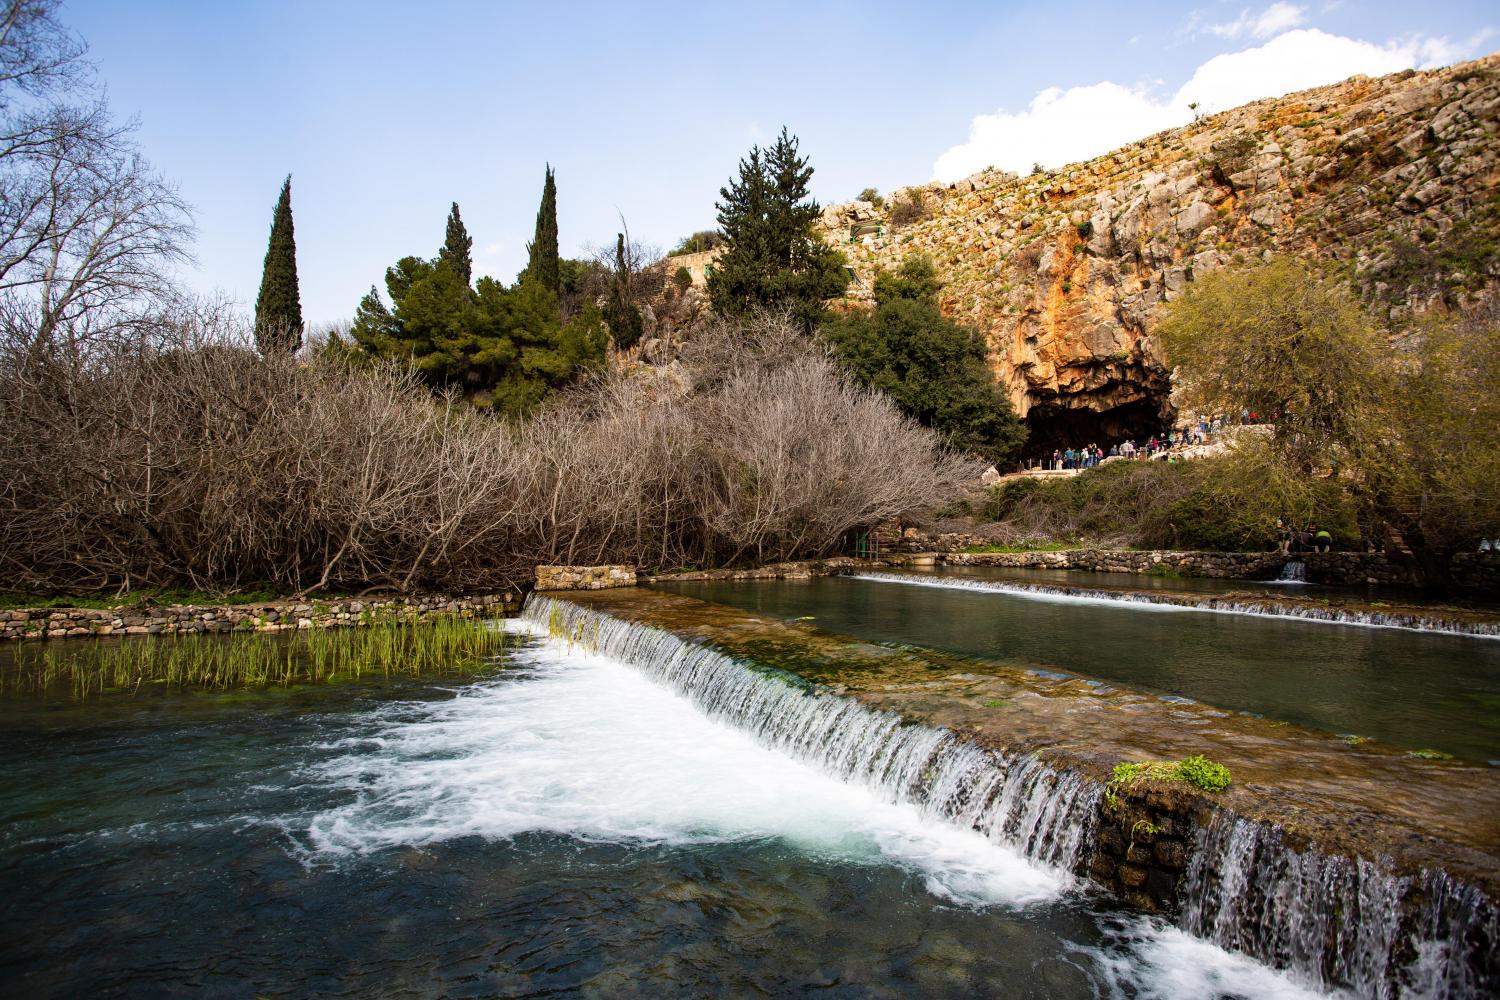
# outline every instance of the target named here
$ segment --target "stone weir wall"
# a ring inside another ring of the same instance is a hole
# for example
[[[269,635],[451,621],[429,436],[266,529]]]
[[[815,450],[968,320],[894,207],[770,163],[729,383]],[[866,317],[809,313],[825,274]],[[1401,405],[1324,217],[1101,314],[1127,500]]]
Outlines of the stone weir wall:
[[[1117,572],[1144,574],[1170,572],[1185,576],[1230,579],[1275,579],[1288,562],[1303,561],[1309,582],[1348,585],[1410,585],[1415,582],[1410,570],[1380,553],[1330,552],[1284,556],[1278,553],[1229,553],[1190,551],[1134,551],[1086,548],[1069,550],[1009,553],[940,552],[937,559],[948,564]],[[1475,552],[1456,555],[1451,567],[1456,584],[1470,589],[1500,591],[1500,552]]]
[[[286,631],[300,629],[357,626],[401,618],[429,619],[436,616],[456,614],[476,618],[500,616],[518,611],[521,598],[516,592],[462,597],[433,596],[334,601],[280,601],[246,605],[176,605],[165,607],[125,607],[109,609],[47,608],[0,609],[0,638],[15,640],[96,637],[119,635]]]

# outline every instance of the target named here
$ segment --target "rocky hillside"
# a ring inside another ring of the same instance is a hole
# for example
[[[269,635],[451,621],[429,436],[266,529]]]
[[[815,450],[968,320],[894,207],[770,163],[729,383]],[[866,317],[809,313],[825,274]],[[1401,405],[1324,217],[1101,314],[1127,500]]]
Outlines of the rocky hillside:
[[[874,274],[915,254],[930,255],[944,280],[943,309],[985,331],[995,372],[1032,426],[1034,449],[1142,433],[1155,428],[1170,412],[1168,373],[1152,328],[1159,313],[1199,273],[1281,252],[1342,263],[1375,310],[1399,330],[1417,313],[1500,283],[1500,55],[1444,69],[1365,78],[1253,103],[1155,136],[1087,162],[1023,177],[991,170],[961,181],[900,190],[881,206],[861,201],[828,207],[822,219],[828,240],[844,250],[857,277],[848,305],[867,301]],[[926,217],[893,227],[893,208],[916,201]]]

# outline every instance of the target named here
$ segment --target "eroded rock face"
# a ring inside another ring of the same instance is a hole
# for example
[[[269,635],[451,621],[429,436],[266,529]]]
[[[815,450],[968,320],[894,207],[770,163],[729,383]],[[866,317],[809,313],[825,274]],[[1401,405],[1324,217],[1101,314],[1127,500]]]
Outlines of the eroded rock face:
[[[1171,415],[1169,369],[1153,330],[1164,305],[1180,295],[1194,277],[1219,267],[1288,252],[1347,265],[1371,306],[1398,330],[1418,312],[1500,285],[1500,59],[1500,55],[1444,69],[1364,78],[1246,105],[1082,163],[1024,178],[998,171],[894,193],[883,210],[865,201],[828,207],[822,219],[826,238],[845,252],[856,275],[844,308],[868,307],[875,273],[918,253],[931,257],[944,282],[943,311],[985,331],[995,376],[1033,427],[1032,451],[1120,439],[1157,431]],[[888,209],[916,195],[928,207],[927,219],[893,230]]]

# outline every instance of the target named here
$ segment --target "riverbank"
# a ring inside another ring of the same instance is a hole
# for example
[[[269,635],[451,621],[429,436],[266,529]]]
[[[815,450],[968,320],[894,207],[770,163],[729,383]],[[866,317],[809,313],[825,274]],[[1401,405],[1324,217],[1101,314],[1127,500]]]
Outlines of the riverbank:
[[[300,629],[354,627],[406,617],[424,621],[436,616],[493,617],[516,613],[520,606],[521,594],[513,592],[464,596],[431,595],[306,601],[289,599],[242,604],[221,603],[156,605],[131,602],[115,608],[53,607],[0,608],[0,640],[40,640],[131,635],[176,635],[239,632],[280,632]]]

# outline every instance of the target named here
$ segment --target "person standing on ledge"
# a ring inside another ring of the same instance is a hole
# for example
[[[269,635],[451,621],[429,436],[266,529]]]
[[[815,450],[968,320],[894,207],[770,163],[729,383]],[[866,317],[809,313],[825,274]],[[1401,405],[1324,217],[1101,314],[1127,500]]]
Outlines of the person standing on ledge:
[[[1320,553],[1326,553],[1331,550],[1332,538],[1331,533],[1327,530],[1322,528],[1316,530],[1314,541],[1316,551]]]

